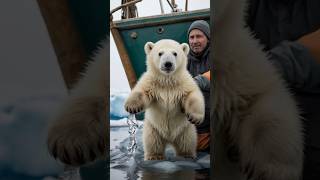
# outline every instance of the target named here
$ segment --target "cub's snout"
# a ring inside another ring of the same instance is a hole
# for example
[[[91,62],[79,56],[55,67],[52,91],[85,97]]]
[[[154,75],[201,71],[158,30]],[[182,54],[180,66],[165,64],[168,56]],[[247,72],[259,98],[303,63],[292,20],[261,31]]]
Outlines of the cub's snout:
[[[175,53],[159,53],[160,56],[161,54],[160,61],[160,70],[164,73],[169,74],[175,71],[176,69],[176,58],[177,54]]]

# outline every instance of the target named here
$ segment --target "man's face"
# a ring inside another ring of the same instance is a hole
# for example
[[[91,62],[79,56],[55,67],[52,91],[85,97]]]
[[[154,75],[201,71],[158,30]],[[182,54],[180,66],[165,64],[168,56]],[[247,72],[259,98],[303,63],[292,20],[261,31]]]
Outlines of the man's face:
[[[190,32],[189,37],[189,44],[192,51],[196,54],[201,54],[207,46],[208,40],[205,34],[201,31],[197,29],[194,29]]]

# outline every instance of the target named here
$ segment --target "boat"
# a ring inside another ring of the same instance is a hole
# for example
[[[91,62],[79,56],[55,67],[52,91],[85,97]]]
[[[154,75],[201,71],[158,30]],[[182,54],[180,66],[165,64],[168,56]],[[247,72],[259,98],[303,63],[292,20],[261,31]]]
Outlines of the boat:
[[[192,11],[174,11],[174,8],[172,13],[145,17],[133,17],[121,19],[122,20],[113,21],[112,14],[110,20],[110,28],[122,62],[130,87],[133,88],[139,78],[146,70],[144,46],[147,41],[155,42],[161,39],[172,39],[180,43],[187,42],[187,31],[191,23],[196,20],[206,20],[209,24],[210,18],[210,13],[209,9],[196,10]],[[120,6],[123,8],[129,8],[131,4],[127,4],[127,6]],[[119,7],[110,13],[115,12]],[[133,1],[136,3],[142,0],[137,1]]]

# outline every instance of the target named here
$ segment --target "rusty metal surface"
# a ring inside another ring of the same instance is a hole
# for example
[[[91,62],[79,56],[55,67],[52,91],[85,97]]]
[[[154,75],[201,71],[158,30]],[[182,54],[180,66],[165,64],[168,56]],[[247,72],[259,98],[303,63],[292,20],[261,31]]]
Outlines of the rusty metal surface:
[[[118,50],[120,58],[124,67],[127,78],[131,89],[133,88],[137,81],[136,75],[134,70],[132,66],[130,58],[126,50],[119,32],[114,26],[113,22],[110,22],[110,26],[111,32],[113,36],[114,40]]]

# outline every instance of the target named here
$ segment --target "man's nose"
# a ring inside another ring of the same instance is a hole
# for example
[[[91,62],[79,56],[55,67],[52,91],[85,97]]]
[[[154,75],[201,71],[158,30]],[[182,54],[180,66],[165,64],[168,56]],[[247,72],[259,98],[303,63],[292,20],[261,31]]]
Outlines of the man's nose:
[[[198,43],[199,41],[199,39],[198,38],[194,38],[193,41],[193,43]]]

